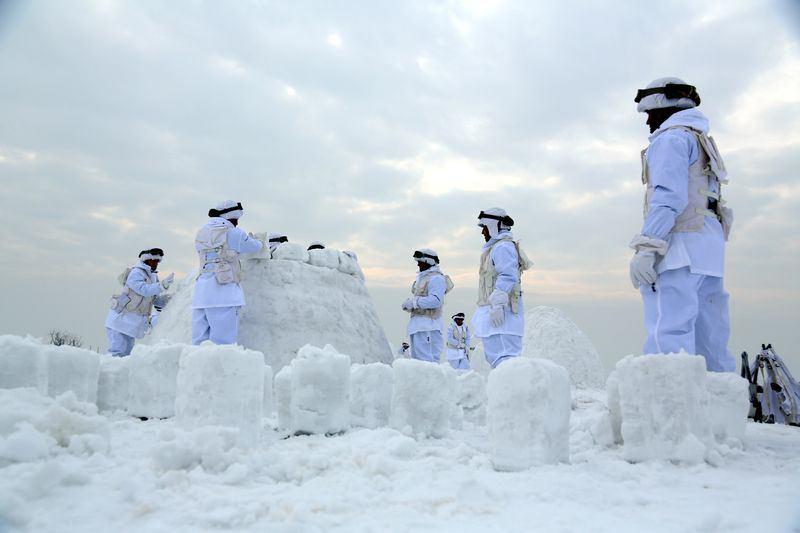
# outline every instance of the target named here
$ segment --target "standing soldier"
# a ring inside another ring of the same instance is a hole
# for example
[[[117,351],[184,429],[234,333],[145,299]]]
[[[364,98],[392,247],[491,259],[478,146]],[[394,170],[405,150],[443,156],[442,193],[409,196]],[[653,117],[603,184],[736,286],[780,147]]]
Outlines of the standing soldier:
[[[464,324],[465,316],[464,312],[459,312],[451,317],[453,322],[448,329],[448,335],[446,355],[447,360],[454,369],[461,370],[469,370],[469,351],[474,349],[471,345],[471,334],[468,326]]]
[[[255,253],[261,250],[264,244],[237,227],[239,218],[244,215],[242,204],[227,200],[209,211],[210,220],[198,231],[195,241],[195,246],[198,253],[200,268],[195,284],[193,296],[192,343],[197,345],[208,339],[217,344],[233,344],[237,343],[239,312],[240,308],[245,305],[244,293],[240,285],[240,275],[241,267],[239,257],[240,253]]]
[[[139,252],[139,260],[136,265],[125,270],[119,277],[119,281],[124,287],[121,293],[112,297],[112,306],[105,323],[109,345],[108,352],[113,356],[123,357],[130,354],[137,338],[142,338],[147,330],[154,305],[162,306],[165,302],[161,295],[169,288],[174,279],[174,274],[168,275],[163,281],[159,282],[156,270],[165,253],[159,247]]]
[[[442,318],[445,295],[454,287],[450,278],[442,273],[439,267],[439,258],[436,252],[430,249],[424,248],[415,251],[412,257],[417,263],[419,272],[412,286],[412,297],[406,299],[401,308],[411,314],[407,329],[410,340],[411,358],[420,360],[439,363],[443,346],[443,322]]]
[[[643,353],[670,353],[684,350],[691,354],[703,354],[709,371],[733,371],[736,364],[727,347],[730,331],[728,302],[729,296],[723,286],[725,243],[733,220],[732,211],[724,205],[721,195],[721,185],[727,183],[725,166],[712,138],[708,136],[709,120],[696,108],[701,101],[696,89],[677,78],[660,78],[639,91],[635,99],[638,111],[646,114],[651,134],[649,147],[642,152],[642,180],[646,187],[644,223],[640,234],[635,236],[629,246],[636,251],[629,265],[632,284],[640,290],[643,300],[647,337]]]
[[[521,274],[532,266],[510,231],[515,222],[502,208],[492,208],[479,212],[478,223],[485,241],[482,250],[479,273],[479,294],[478,307],[472,319],[474,335],[482,340],[487,361],[493,369],[506,359],[519,356],[522,350],[522,338],[524,334],[524,312],[521,285]]]

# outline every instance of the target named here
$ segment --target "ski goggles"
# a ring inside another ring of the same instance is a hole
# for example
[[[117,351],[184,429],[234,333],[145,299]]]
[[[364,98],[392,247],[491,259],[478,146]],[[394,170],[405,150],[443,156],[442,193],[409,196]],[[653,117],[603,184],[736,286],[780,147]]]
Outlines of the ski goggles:
[[[420,251],[415,251],[412,257],[417,260],[423,259],[424,258],[428,258],[434,260],[434,262],[438,264],[439,260],[438,256],[427,254]]]
[[[687,98],[693,101],[696,105],[700,105],[701,99],[694,86],[686,84],[680,84],[668,83],[663,87],[658,87],[646,89],[639,89],[634,100],[637,103],[647,96],[654,94],[664,94],[669,99],[674,99]]]
[[[220,210],[214,209],[210,209],[208,213],[209,217],[218,217],[224,214],[235,211],[242,210],[243,212],[243,207],[240,201],[235,206],[227,208]]]
[[[487,219],[500,221],[502,223],[507,226],[513,226],[514,222],[512,218],[508,215],[502,216],[485,213],[484,211],[481,211],[478,217],[479,221],[477,226],[482,227],[486,224],[481,223],[481,219]]]
[[[280,236],[282,237],[277,237],[269,239],[268,243],[283,243],[288,242],[288,238],[285,236]]]

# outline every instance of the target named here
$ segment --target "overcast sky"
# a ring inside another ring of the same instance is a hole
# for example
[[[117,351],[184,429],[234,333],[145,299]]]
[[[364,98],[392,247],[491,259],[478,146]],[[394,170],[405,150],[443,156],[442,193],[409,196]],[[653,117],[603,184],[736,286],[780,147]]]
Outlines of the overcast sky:
[[[556,2],[512,1],[382,2],[145,1],[0,1],[0,182],[5,225],[0,260],[0,332],[44,334],[52,327],[70,328],[92,344],[105,344],[103,322],[117,274],[144,248],[161,245],[167,252],[162,271],[184,273],[194,267],[193,236],[210,206],[228,197],[245,204],[244,230],[287,232],[294,241],[324,240],[329,246],[357,250],[390,340],[401,341],[405,314],[398,310],[416,269],[408,254],[419,246],[437,249],[444,268],[458,283],[448,310],[471,310],[481,238],[474,224],[480,208],[503,206],[517,220],[515,231],[537,267],[525,277],[526,305],[560,305],[590,334],[607,364],[639,349],[643,338],[639,297],[628,281],[629,240],[641,227],[640,153],[649,133],[632,100],[636,90],[658,76],[678,76],[697,86],[732,181],[725,191],[736,218],[728,253],[726,282],[732,296],[735,353],[769,340],[800,366],[800,181],[800,16],[793,1]]]

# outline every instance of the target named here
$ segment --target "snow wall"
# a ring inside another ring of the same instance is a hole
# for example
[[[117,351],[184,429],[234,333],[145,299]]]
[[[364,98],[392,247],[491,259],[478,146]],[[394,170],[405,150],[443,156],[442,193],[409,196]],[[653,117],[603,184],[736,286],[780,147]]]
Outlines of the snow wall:
[[[393,355],[369,294],[361,278],[360,269],[353,267],[353,261],[343,253],[327,250],[329,256],[337,253],[340,261],[335,269],[332,261],[325,262],[323,267],[309,264],[309,254],[296,243],[284,243],[275,254],[286,259],[267,259],[259,256],[242,256],[243,288],[247,305],[241,309],[239,329],[239,345],[262,352],[268,365],[276,372],[292,361],[301,347],[307,344],[322,346],[330,344],[338,351],[350,355],[353,363],[392,362]],[[195,276],[194,272],[179,283],[174,295],[160,316],[156,327],[142,342],[150,344],[162,341],[191,344],[191,302]]]

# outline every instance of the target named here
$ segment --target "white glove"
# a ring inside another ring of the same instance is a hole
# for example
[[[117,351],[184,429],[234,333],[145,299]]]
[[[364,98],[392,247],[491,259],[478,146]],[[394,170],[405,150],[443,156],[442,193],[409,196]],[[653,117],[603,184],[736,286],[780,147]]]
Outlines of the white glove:
[[[413,310],[416,306],[416,298],[407,298],[402,305],[402,309],[409,312]]]
[[[646,285],[651,285],[655,283],[657,278],[657,274],[654,267],[656,256],[654,252],[650,251],[641,251],[634,254],[630,262],[630,276],[633,287],[637,289],[641,286]]]
[[[489,296],[489,302],[491,306],[490,315],[490,321],[492,326],[496,328],[500,327],[504,324],[505,316],[505,306],[507,306],[509,302],[509,297],[507,293],[496,288]]]
[[[168,290],[174,280],[174,273],[170,273],[165,279],[161,281],[161,285],[164,290]]]

